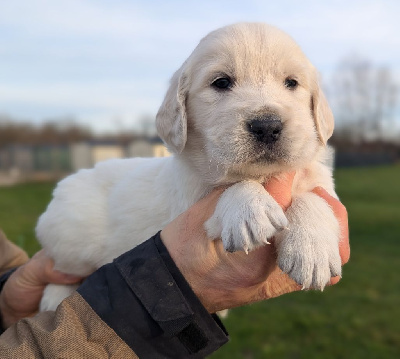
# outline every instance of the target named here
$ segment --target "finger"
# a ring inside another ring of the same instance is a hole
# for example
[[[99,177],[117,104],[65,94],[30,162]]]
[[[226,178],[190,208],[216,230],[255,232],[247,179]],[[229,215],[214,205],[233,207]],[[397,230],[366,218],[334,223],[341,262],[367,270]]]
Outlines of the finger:
[[[61,272],[53,269],[49,273],[48,271],[47,279],[48,283],[59,284],[74,284],[79,282],[83,280],[85,278],[83,277],[74,275]]]
[[[335,276],[337,277],[332,277],[330,281],[329,285],[334,285],[338,283],[339,282],[341,278],[340,276]]]
[[[82,280],[84,278],[83,277],[65,273],[62,272],[54,269],[54,262],[51,258],[47,257],[46,258],[45,268],[44,275],[44,279],[46,283],[61,284],[71,284],[76,283]]]
[[[265,184],[265,188],[269,193],[278,203],[281,207],[285,210],[290,206],[292,198],[292,188],[294,177],[296,173],[295,171],[289,173],[285,173],[277,177],[273,177]]]
[[[341,231],[340,237],[339,248],[342,264],[348,263],[350,256],[349,232],[348,223],[348,216],[347,211],[344,205],[337,199],[331,196],[326,190],[321,187],[315,187],[312,192],[313,192],[325,200],[330,206],[339,222]]]
[[[58,284],[72,284],[81,281],[84,277],[64,273],[54,269],[54,262],[51,258],[47,256],[43,249],[35,254],[31,261],[27,263],[28,268],[31,273],[30,277],[33,285],[45,285],[49,283]]]

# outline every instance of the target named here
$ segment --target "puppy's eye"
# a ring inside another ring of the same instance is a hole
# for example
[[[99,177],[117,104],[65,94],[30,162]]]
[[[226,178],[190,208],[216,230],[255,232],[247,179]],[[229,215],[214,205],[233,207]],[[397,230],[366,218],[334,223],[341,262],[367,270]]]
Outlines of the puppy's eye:
[[[285,86],[290,89],[295,89],[298,85],[298,84],[297,80],[290,78],[286,78],[285,82]]]
[[[212,86],[218,89],[225,90],[230,89],[232,86],[232,80],[228,77],[222,77],[224,78],[219,78],[215,80],[212,84]]]

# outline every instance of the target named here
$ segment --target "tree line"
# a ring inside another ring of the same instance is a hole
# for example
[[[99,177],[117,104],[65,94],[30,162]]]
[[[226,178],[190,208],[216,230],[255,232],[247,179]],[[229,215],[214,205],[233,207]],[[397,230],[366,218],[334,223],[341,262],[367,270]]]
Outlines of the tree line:
[[[91,139],[93,133],[87,128],[70,119],[57,119],[45,122],[39,125],[35,125],[30,122],[16,120],[11,117],[4,115],[0,115],[0,146],[15,144],[35,145],[36,144],[50,144],[54,145],[59,144],[63,144]]]

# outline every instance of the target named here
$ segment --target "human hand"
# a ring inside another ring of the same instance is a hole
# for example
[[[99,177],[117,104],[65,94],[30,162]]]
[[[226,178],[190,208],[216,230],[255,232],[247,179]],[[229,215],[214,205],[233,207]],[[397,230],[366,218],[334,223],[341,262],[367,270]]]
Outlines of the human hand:
[[[2,327],[7,328],[19,320],[25,317],[29,317],[35,315],[38,311],[41,298],[46,285],[50,283],[59,284],[73,284],[82,280],[83,278],[62,273],[53,269],[54,263],[45,253],[43,249],[34,255],[29,261],[17,269],[10,277],[5,284],[0,294],[0,309],[2,320]]]
[[[261,247],[247,254],[243,252],[228,253],[224,250],[220,240],[212,241],[207,236],[203,225],[213,213],[217,202],[224,189],[217,189],[189,209],[165,227],[161,233],[161,237],[174,261],[202,303],[210,313],[275,297],[301,289],[301,287],[280,270],[276,263],[276,249],[273,243]],[[343,265],[349,260],[350,251],[348,237],[347,214],[345,207],[336,199],[332,197],[322,188],[315,188],[313,192],[327,201],[332,208],[340,224],[341,230],[341,237],[339,249]],[[291,204],[291,191],[294,173],[290,173],[278,179],[273,178],[265,185],[266,189],[285,211]],[[331,279],[331,284],[337,283],[340,278],[336,277]]]

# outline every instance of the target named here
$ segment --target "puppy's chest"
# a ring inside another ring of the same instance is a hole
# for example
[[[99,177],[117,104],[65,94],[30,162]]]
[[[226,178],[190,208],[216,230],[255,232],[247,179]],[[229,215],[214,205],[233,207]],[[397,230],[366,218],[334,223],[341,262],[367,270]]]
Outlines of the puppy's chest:
[[[312,191],[315,187],[320,186],[324,187],[329,191],[333,190],[333,182],[331,176],[331,171],[323,165],[316,165],[297,170],[293,183],[292,190],[292,195],[295,196],[299,195],[303,193]]]

